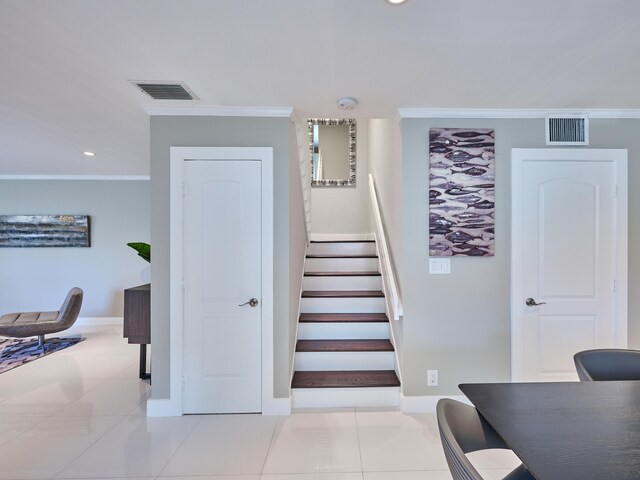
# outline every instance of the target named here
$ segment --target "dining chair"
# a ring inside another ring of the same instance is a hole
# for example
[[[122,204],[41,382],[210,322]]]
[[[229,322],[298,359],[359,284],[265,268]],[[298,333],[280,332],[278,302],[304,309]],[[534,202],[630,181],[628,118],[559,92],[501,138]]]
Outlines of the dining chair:
[[[640,380],[640,351],[636,350],[616,349],[595,349],[578,352],[574,356],[574,361],[577,373],[580,381],[605,381]]]
[[[492,449],[509,449],[497,433],[479,414],[475,408],[458,401],[450,399],[440,399],[437,405],[436,411],[441,440],[448,465],[454,480],[484,480],[469,460],[465,454],[481,450]],[[532,475],[522,464],[506,476],[502,480],[535,480]]]

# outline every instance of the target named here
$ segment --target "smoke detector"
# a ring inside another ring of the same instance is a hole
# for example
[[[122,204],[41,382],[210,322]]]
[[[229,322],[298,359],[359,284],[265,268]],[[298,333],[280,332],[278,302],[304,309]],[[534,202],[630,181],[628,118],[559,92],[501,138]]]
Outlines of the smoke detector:
[[[340,109],[347,110],[351,110],[355,108],[358,104],[357,100],[355,98],[351,97],[343,97],[339,99],[338,98],[337,104]]]

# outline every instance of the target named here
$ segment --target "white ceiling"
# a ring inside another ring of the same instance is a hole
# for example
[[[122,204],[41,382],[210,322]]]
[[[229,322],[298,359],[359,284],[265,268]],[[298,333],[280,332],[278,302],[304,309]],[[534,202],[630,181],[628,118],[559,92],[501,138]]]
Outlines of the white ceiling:
[[[165,80],[185,82],[199,98],[195,105],[293,107],[303,116],[345,116],[335,106],[336,99],[349,94],[361,102],[353,117],[374,118],[393,116],[398,107],[460,108],[639,109],[640,101],[640,2],[633,0],[411,0],[402,6],[391,6],[382,0],[0,0],[0,175],[16,174],[149,175],[149,120],[145,107],[181,104],[185,102],[154,101],[131,85],[127,80]],[[81,155],[84,149],[98,152],[93,159]]]

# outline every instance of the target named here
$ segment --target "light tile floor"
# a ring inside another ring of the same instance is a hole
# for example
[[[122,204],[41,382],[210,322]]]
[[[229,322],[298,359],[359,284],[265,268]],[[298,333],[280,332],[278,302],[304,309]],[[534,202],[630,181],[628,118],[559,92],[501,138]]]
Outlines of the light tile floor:
[[[171,418],[147,418],[145,408],[150,388],[147,382],[137,379],[138,346],[127,344],[122,337],[122,328],[113,326],[91,327],[84,326],[65,333],[81,333],[87,338],[83,342],[0,375],[0,479],[105,479],[126,478],[172,480],[271,480],[450,480],[433,414],[404,414],[394,410],[349,409],[298,412],[286,417],[251,415],[206,415]],[[511,452],[493,451],[473,454],[471,459],[487,480],[498,480],[520,463]]]

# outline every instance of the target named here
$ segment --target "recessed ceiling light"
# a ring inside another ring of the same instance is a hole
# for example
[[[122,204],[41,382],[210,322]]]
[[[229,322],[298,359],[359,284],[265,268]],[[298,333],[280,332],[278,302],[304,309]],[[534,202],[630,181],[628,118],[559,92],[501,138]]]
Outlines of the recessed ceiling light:
[[[89,151],[85,151],[82,153],[86,156],[92,157],[96,155],[94,152]]]
[[[406,0],[386,0],[387,2],[388,3],[392,5],[399,5],[406,2]]]

